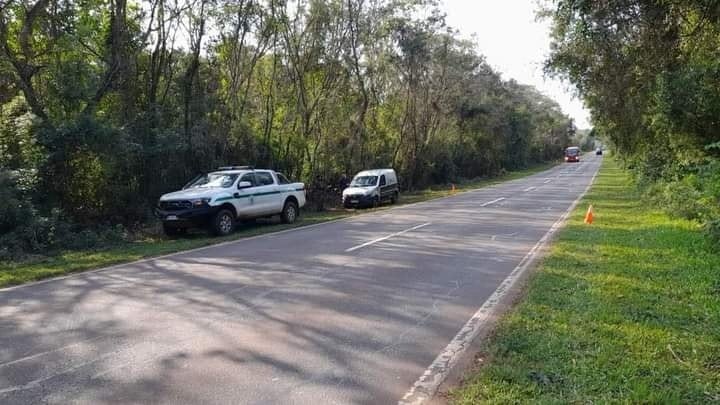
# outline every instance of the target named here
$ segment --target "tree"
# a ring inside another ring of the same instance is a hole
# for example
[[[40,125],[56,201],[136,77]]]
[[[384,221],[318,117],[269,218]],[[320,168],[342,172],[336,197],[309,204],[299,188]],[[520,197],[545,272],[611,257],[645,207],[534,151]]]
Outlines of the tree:
[[[36,171],[42,192],[28,192],[39,213],[89,227],[101,223],[133,224],[146,222],[159,195],[183,185],[191,175],[225,164],[265,164],[306,182],[321,178],[324,182],[365,168],[395,166],[405,189],[481,176],[560,157],[572,124],[555,103],[528,86],[503,80],[477,52],[473,43],[460,39],[432,0],[231,0],[10,0],[0,4],[0,152],[0,167]],[[668,76],[666,89],[674,89],[675,77]],[[657,102],[656,110],[679,107]]]

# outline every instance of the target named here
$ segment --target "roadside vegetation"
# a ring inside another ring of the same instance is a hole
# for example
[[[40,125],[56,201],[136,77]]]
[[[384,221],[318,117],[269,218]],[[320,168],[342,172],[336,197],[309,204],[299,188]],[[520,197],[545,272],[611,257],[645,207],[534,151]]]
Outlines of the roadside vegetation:
[[[635,187],[635,182],[614,160],[606,158],[596,183],[572,215],[566,228],[562,230],[548,255],[527,286],[527,296],[501,323],[478,357],[479,369],[451,394],[452,403],[460,404],[493,403],[719,403],[720,397],[720,256],[705,236],[698,222],[668,217],[662,210],[649,207]],[[582,222],[589,203],[595,207],[595,223],[588,226]]]
[[[720,247],[720,125],[720,16],[717,3],[700,0],[668,1],[629,0],[620,2],[610,1],[573,0],[548,2],[544,15],[552,19],[552,51],[547,64],[547,71],[567,79],[575,86],[591,111],[595,132],[607,141],[633,175],[646,197],[664,208],[673,215],[698,221]]]
[[[232,164],[274,169],[306,184],[311,202],[324,199],[321,191],[362,169],[393,167],[405,191],[517,170],[560,158],[576,128],[555,102],[532,88],[501,77],[469,41],[462,39],[447,23],[435,0],[306,0],[296,1],[262,0],[93,0],[87,1],[11,0],[0,2],[0,204],[0,260],[13,260],[63,249],[84,249],[116,243],[152,223],[152,210],[161,194],[176,190],[199,173]]]
[[[372,209],[352,210],[330,207],[320,212],[306,212],[293,224],[282,224],[276,218],[243,224],[232,234],[226,237],[210,237],[207,232],[200,230],[176,239],[169,239],[163,236],[158,223],[156,229],[146,227],[135,235],[110,237],[102,241],[97,241],[97,235],[86,233],[90,241],[74,240],[74,249],[64,249],[28,256],[21,260],[7,261],[0,261],[0,288],[67,274],[176,252],[268,233],[330,221],[377,210],[387,209],[392,206],[387,205]],[[415,203],[449,196],[457,193],[527,176],[551,168],[555,163],[535,165],[529,169],[513,171],[491,178],[460,182],[455,184],[448,185],[429,187],[425,189],[402,194],[399,205]],[[118,228],[117,233],[126,232]]]

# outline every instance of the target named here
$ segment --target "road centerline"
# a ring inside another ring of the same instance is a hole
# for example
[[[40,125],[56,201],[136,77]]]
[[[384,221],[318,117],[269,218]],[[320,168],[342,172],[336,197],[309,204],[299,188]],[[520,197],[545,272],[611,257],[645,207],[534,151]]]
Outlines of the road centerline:
[[[481,207],[485,207],[492,204],[502,201],[506,199],[505,197],[501,197],[494,200],[486,202],[480,205]]]
[[[420,224],[407,229],[378,238],[364,243],[347,249],[346,248],[345,252],[349,253],[357,250],[389,239],[395,237],[399,236],[404,234],[427,226],[432,223],[428,222],[426,223]]]

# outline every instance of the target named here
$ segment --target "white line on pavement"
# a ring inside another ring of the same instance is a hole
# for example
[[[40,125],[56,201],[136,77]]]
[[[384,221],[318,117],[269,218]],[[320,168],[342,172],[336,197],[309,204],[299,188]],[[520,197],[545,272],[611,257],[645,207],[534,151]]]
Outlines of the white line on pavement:
[[[528,192],[533,190],[537,188],[534,186],[531,187],[529,187],[523,190],[524,192]]]
[[[469,346],[491,319],[498,304],[512,289],[516,282],[535,261],[557,230],[561,228],[569,216],[593,184],[598,172],[597,167],[594,174],[584,190],[571,204],[568,208],[535,245],[530,250],[515,268],[500,284],[494,292],[460,330],[447,346],[435,359],[398,403],[400,405],[420,405],[425,403],[433,397],[452,369],[467,350]]]
[[[552,181],[552,179],[546,179],[544,182],[544,184],[546,184]]]
[[[501,197],[491,201],[489,201],[480,205],[481,207],[485,207],[487,206],[495,203],[506,199],[505,197]]]
[[[405,230],[388,235],[368,242],[361,244],[345,250],[345,252],[351,252],[371,245],[403,234],[422,228],[431,224],[430,221],[426,223],[414,226]]]

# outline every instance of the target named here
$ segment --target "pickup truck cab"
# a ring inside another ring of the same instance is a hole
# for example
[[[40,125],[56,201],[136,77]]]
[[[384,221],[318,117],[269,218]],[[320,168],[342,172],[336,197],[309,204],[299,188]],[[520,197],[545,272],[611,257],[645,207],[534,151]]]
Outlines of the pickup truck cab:
[[[283,174],[270,170],[255,169],[247,166],[220,167],[217,171],[199,176],[186,185],[182,190],[162,195],[158,203],[156,214],[162,222],[164,231],[169,237],[184,233],[189,227],[207,227],[216,235],[222,236],[231,233],[238,221],[279,215],[284,223],[292,223],[299,217],[300,209],[306,203],[304,183],[291,183]]]

